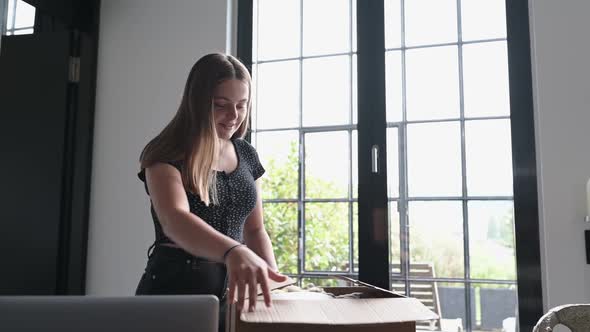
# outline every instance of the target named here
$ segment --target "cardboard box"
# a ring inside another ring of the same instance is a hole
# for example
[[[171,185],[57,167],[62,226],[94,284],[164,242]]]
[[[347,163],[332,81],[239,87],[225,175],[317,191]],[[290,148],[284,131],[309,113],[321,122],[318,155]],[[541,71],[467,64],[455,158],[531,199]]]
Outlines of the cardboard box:
[[[360,293],[361,298],[324,298],[318,299],[318,296],[299,296],[289,299],[273,299],[273,304],[271,308],[267,308],[259,297],[255,312],[237,312],[235,305],[230,305],[228,309],[227,332],[267,332],[271,331],[292,332],[310,331],[315,332],[351,331],[376,332],[416,332],[416,321],[438,319],[438,315],[431,311],[416,299],[406,297],[396,293],[365,284],[367,286],[343,287],[325,287],[324,291],[337,295]]]

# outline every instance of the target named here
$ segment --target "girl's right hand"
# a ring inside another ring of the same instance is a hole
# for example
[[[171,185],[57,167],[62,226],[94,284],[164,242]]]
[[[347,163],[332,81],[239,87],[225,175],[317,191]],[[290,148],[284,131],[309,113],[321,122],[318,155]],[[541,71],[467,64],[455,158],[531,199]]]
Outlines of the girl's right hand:
[[[256,305],[257,285],[260,284],[266,306],[270,306],[271,302],[270,292],[268,278],[278,282],[286,281],[287,277],[272,270],[265,261],[244,245],[242,245],[232,250],[226,257],[225,262],[229,279],[229,300],[232,304],[235,300],[237,291],[237,304],[238,310],[242,310],[245,298],[245,293],[247,287],[250,301],[249,299],[249,311],[253,311]]]

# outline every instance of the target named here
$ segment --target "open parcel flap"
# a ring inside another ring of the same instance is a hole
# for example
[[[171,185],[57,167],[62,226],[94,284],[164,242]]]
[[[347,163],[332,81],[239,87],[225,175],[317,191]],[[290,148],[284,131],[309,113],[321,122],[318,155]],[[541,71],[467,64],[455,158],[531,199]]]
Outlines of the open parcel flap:
[[[344,325],[369,324],[396,323],[424,320],[439,319],[437,315],[416,299],[401,297],[402,298],[346,299],[314,300],[274,300],[271,308],[260,306],[253,312],[241,312],[240,320],[251,323],[288,323],[311,324]]]

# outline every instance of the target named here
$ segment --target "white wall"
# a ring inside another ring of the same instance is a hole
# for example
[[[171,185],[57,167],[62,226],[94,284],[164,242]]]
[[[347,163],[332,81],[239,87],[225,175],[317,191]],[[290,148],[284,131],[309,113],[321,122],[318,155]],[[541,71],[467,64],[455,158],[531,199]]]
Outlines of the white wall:
[[[533,49],[533,70],[535,105],[535,121],[539,186],[540,192],[541,240],[543,267],[544,300],[546,308],[566,303],[590,303],[590,266],[585,262],[584,229],[590,229],[590,225],[584,223],[585,209],[585,184],[590,174],[590,45],[588,41],[590,2],[581,0],[530,0],[531,30]]]
[[[149,208],[149,201],[137,176],[139,153],[148,140],[158,133],[171,118],[177,109],[188,72],[193,63],[204,54],[217,51],[226,52],[227,35],[231,25],[227,26],[228,0],[101,0],[101,12],[93,160],[87,276],[87,293],[93,295],[132,295],[146,263],[146,249],[153,242],[154,234]]]

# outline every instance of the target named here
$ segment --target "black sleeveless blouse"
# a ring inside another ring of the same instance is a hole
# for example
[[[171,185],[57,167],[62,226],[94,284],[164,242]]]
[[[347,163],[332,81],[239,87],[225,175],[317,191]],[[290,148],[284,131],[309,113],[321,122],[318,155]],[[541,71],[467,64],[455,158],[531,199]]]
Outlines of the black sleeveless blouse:
[[[243,229],[245,221],[256,205],[257,195],[255,181],[263,175],[265,171],[259,160],[256,150],[246,141],[242,139],[231,139],[238,157],[238,164],[236,169],[230,173],[222,171],[217,172],[218,205],[205,205],[199,195],[188,191],[186,192],[191,212],[199,217],[220,232],[239,242],[243,242]],[[155,230],[155,244],[174,243],[163,232],[162,227],[152,204],[150,208]],[[149,195],[145,174],[145,169],[141,169],[137,176],[144,182],[146,193]],[[175,167],[182,173],[182,161],[171,161],[167,163]]]

